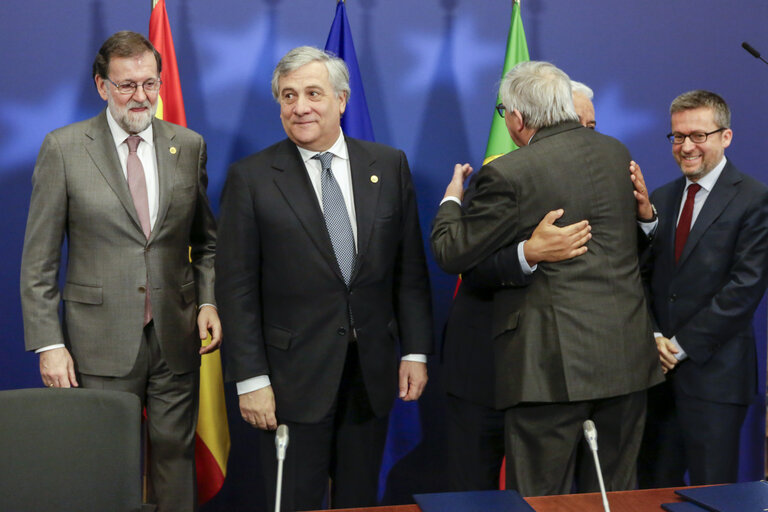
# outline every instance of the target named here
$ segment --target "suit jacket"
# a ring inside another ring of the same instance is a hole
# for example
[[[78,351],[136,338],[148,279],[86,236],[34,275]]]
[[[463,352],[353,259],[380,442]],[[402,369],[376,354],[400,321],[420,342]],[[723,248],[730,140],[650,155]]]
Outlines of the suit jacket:
[[[528,145],[493,161],[479,170],[475,195],[465,209],[449,201],[440,206],[432,230],[432,247],[439,265],[448,272],[461,272],[471,268],[501,247],[529,238],[534,228],[548,211],[564,207],[565,213],[558,223],[564,225],[588,218],[593,234],[586,255],[559,263],[542,263],[526,288],[505,288],[495,293],[492,331],[497,374],[497,407],[506,408],[521,402],[566,402],[616,396],[648,388],[662,379],[638,268],[636,206],[628,173],[629,153],[617,140],[581,127],[577,122],[568,122],[539,130]]]
[[[213,289],[214,278],[215,222],[207,200],[206,149],[202,137],[188,129],[156,119],[152,120],[159,181],[159,211],[149,241],[143,233],[104,112],[96,117],[55,130],[45,137],[32,177],[33,187],[21,266],[21,291],[26,347],[28,351],[63,342],[71,351],[78,370],[88,375],[125,376],[134,366],[142,337],[145,295],[144,286],[149,284],[154,323],[164,357],[173,373],[186,373],[198,367],[200,342],[196,326],[197,304],[215,304]],[[58,277],[62,259],[62,242],[66,236],[68,254],[64,288],[59,290]],[[58,315],[59,300],[64,300],[63,330]]]
[[[685,182],[682,177],[654,191],[651,198],[658,211],[659,224],[650,248],[650,258],[646,274],[650,283],[651,306],[657,329],[667,337],[674,336],[689,356],[670,375],[674,385],[688,395],[721,403],[749,404],[757,392],[757,366],[755,340],[752,323],[754,313],[766,289],[768,275],[768,188],[754,179],[741,173],[728,161],[692,227],[679,263],[674,262],[674,238]]]
[[[216,291],[228,345],[223,352],[227,379],[239,381],[259,375],[269,375],[275,395],[278,419],[300,422],[316,422],[329,411],[336,397],[352,328],[356,332],[361,369],[373,411],[378,415],[387,414],[397,393],[398,355],[410,353],[430,353],[432,344],[430,291],[412,181],[404,153],[385,146],[347,138],[358,232],[356,262],[349,287],[345,285],[335,257],[319,203],[296,145],[287,139],[230,166],[221,205]]]
[[[516,243],[499,250],[462,275],[453,300],[444,332],[441,356],[446,391],[456,397],[491,408],[496,405],[492,326],[493,320],[493,299],[495,291],[503,286],[527,286],[534,276],[524,274],[518,258]],[[468,205],[475,192],[475,174],[465,194],[463,204]]]

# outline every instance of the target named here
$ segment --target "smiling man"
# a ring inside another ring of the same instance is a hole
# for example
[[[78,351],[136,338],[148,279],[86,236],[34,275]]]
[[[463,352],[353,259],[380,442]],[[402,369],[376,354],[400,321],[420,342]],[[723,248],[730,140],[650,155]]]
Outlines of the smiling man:
[[[196,509],[194,451],[200,356],[219,347],[221,330],[214,299],[215,222],[207,200],[206,147],[201,136],[189,130],[154,118],[160,88],[161,56],[141,34],[125,31],[114,34],[101,46],[93,65],[93,78],[99,94],[108,107],[96,117],[58,129],[46,136],[36,163],[21,268],[21,290],[26,348],[38,352],[43,383],[50,387],[83,387],[129,391],[139,396],[147,411],[150,452],[150,479],[160,511],[190,511]],[[68,254],[64,288],[59,289],[63,239],[67,241]],[[211,330],[213,342],[204,348],[200,345]],[[59,322],[59,302],[64,301],[63,327]]]
[[[734,482],[738,476],[739,433],[748,407],[758,393],[758,367],[752,320],[755,311],[763,296],[768,278],[768,187],[737,170],[724,154],[733,139],[728,105],[719,95],[698,89],[678,96],[671,104],[671,131],[668,135],[674,157],[684,176],[656,190],[650,197],[658,212],[647,270],[659,358],[667,375],[667,381],[650,391],[648,424],[641,454],[641,486],[660,487],[684,485],[683,476],[687,468],[692,485]],[[649,202],[644,217],[649,219],[653,214]]]
[[[259,429],[260,453],[268,498],[267,508],[273,507],[276,472],[274,431],[279,423],[289,425],[290,434],[282,496],[283,511],[321,509],[330,476],[333,482],[330,504],[339,508],[376,505],[379,469],[393,399],[418,400],[427,380],[426,357],[432,346],[430,291],[412,181],[404,152],[389,147],[345,137],[339,125],[350,93],[348,69],[342,60],[311,47],[299,47],[285,54],[273,72],[272,91],[280,106],[280,117],[288,138],[231,166],[222,196],[216,290],[229,343],[224,355],[227,379],[236,380],[243,420]]]

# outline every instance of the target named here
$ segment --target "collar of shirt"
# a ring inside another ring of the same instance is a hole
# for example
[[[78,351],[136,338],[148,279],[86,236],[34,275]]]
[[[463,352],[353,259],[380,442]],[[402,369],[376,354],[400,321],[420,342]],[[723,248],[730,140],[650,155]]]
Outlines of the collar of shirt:
[[[330,152],[336,157],[344,160],[348,160],[348,152],[342,129],[340,131],[339,136],[331,147],[324,151],[313,151],[297,146],[305,166],[316,164],[318,169],[322,170],[320,166],[320,162],[317,160],[312,160],[315,155],[324,152]]]
[[[697,182],[702,187],[695,196],[691,220],[691,227],[693,227],[707,199],[709,194],[715,185],[725,166],[727,160],[724,155],[719,164]],[[686,177],[686,185],[682,195],[678,212],[677,223],[679,221],[687,196],[687,190],[693,182]]]
[[[108,107],[106,110],[107,121],[116,146],[118,149],[125,141],[125,139],[131,135],[122,128],[113,117]],[[153,146],[153,128],[151,122],[146,129],[136,134],[142,138],[142,141],[147,143],[150,147]]]
[[[723,156],[722,160],[708,173],[697,182],[707,194],[711,191],[723,170],[727,162],[726,156]],[[688,188],[693,183],[690,179],[686,177],[686,185],[684,191],[684,195]]]

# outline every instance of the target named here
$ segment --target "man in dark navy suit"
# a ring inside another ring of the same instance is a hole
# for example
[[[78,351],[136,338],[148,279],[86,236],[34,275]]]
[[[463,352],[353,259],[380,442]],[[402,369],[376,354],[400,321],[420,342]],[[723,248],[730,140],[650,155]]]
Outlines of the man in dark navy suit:
[[[739,433],[748,408],[758,391],[756,347],[752,323],[754,313],[765,291],[768,271],[768,187],[739,171],[723,154],[732,141],[729,107],[719,95],[698,89],[678,96],[670,106],[672,153],[684,176],[656,190],[645,203],[641,217],[653,220],[652,202],[658,212],[658,221],[650,228],[653,240],[648,250],[645,275],[649,287],[657,347],[668,380],[650,391],[648,425],[641,457],[641,485],[651,487],[681,486],[687,468],[692,485],[732,482],[738,478]],[[639,177],[639,167],[632,170]]]

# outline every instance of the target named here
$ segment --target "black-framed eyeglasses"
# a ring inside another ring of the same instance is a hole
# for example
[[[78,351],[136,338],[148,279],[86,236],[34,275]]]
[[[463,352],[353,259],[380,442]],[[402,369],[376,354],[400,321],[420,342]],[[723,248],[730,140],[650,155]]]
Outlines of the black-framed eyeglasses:
[[[154,93],[159,91],[162,81],[158,78],[151,78],[140,84],[132,81],[128,81],[117,84],[108,77],[105,79],[114,85],[119,93],[125,95],[133,95],[139,86],[141,86],[145,93]]]
[[[499,104],[495,106],[495,110],[496,110],[500,117],[504,118],[505,116],[505,112],[506,110],[504,105],[502,104],[504,103],[499,103]]]
[[[686,138],[690,139],[693,144],[700,144],[706,142],[709,136],[716,133],[724,131],[727,128],[721,127],[721,128],[708,132],[702,132],[698,131],[687,134],[677,133],[670,133],[666,135],[667,139],[674,145],[678,145],[683,144]]]

